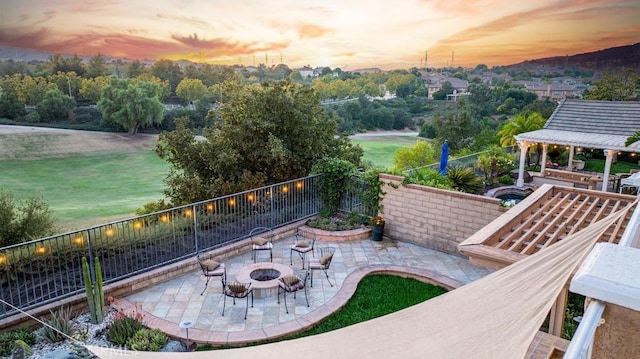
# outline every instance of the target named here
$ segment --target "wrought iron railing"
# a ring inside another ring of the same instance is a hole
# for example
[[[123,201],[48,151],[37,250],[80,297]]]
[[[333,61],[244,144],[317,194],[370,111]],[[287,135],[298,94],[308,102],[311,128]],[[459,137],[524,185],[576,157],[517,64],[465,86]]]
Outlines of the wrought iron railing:
[[[86,257],[91,262],[98,257],[102,267],[104,283],[111,283],[194,255],[200,251],[216,248],[246,238],[252,228],[261,227],[277,228],[318,214],[322,206],[320,188],[321,174],[250,190],[146,215],[105,224],[6,247],[0,249],[0,299],[24,310],[55,301],[84,291],[81,263],[81,258]],[[363,183],[360,177],[355,177],[341,203],[341,210],[366,213],[362,200]],[[0,318],[12,315],[16,311],[0,302]]]

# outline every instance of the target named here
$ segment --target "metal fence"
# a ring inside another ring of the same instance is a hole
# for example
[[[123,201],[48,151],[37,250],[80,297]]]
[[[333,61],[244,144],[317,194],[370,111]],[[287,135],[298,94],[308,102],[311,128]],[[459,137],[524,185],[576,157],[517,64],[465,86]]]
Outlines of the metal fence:
[[[488,151],[483,151],[456,158],[449,159],[448,166],[455,167],[472,168],[477,161],[480,155]],[[439,167],[439,162],[428,165],[407,170],[402,173],[405,175],[411,175],[414,171],[425,168],[436,171],[438,171]],[[515,146],[508,146],[504,148],[505,152],[510,153],[514,150]]]
[[[216,248],[246,238],[251,230],[256,227],[276,228],[317,215],[322,207],[320,188],[321,174],[307,177],[221,197],[134,218],[118,221],[6,247],[0,249],[0,299],[24,310],[55,301],[84,291],[81,263],[81,257],[87,257],[93,269],[94,258],[98,258],[102,267],[104,283],[110,283],[174,262],[193,256],[200,251]],[[364,182],[357,175],[349,186],[340,207],[344,211],[366,213],[362,200]],[[0,319],[13,314],[15,310],[0,302]]]

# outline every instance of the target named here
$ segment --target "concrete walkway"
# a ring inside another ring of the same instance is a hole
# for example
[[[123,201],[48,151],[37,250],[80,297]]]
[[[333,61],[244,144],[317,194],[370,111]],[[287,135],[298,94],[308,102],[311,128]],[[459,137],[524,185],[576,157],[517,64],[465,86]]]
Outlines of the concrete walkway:
[[[213,277],[204,295],[200,295],[204,287],[205,279],[199,269],[124,298],[118,304],[125,310],[136,309],[143,314],[146,325],[161,329],[170,335],[186,339],[186,331],[178,325],[184,321],[191,321],[195,325],[188,331],[191,342],[218,344],[240,344],[253,341],[274,338],[304,330],[342,307],[353,294],[361,278],[371,273],[391,273],[428,278],[449,288],[455,288],[480,278],[490,271],[474,266],[464,258],[385,238],[380,242],[369,240],[334,242],[316,242],[316,256],[318,247],[331,246],[336,248],[329,272],[329,277],[334,286],[330,286],[322,270],[314,273],[314,287],[308,287],[309,308],[307,307],[303,292],[298,293],[296,300],[292,295],[286,296],[290,314],[286,313],[282,297],[279,305],[275,295],[254,299],[253,307],[249,308],[246,321],[244,317],[246,300],[242,299],[233,304],[231,298],[227,298],[225,313],[222,317],[223,299],[220,281]],[[246,265],[253,264],[250,252],[226,261],[228,280],[235,280],[235,274]],[[289,248],[294,239],[286,239],[274,243],[273,262],[289,265]],[[302,260],[294,254],[294,270],[301,270]],[[268,261],[268,252],[258,252],[258,261]]]

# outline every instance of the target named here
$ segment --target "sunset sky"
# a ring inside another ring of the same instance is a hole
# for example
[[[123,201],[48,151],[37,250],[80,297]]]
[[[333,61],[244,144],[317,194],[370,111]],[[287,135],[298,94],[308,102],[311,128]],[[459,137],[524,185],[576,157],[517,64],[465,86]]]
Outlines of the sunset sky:
[[[340,0],[198,0],[0,0],[0,45],[66,54],[91,55],[102,54],[131,59],[181,59],[218,64],[256,65],[265,62],[269,66],[283,62],[293,68],[306,65],[348,69],[374,66],[386,69],[421,66],[427,50],[429,67],[460,66],[473,67],[481,63],[490,66],[511,64],[542,57],[571,55],[640,42],[640,1],[636,0],[463,0]]]

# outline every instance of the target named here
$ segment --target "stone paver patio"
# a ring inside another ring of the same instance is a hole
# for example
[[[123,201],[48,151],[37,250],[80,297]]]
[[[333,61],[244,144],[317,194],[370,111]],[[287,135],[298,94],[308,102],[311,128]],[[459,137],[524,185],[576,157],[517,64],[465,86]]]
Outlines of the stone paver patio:
[[[308,287],[308,296],[310,307],[306,306],[304,295],[301,291],[295,300],[291,294],[286,296],[290,314],[286,314],[282,297],[279,305],[275,295],[264,298],[254,298],[253,308],[249,307],[247,319],[244,319],[246,300],[242,299],[233,304],[231,298],[227,298],[225,314],[222,317],[223,299],[220,280],[213,277],[204,295],[200,295],[204,287],[205,279],[200,270],[193,271],[123,298],[120,304],[124,310],[136,308],[144,314],[146,325],[159,328],[171,335],[186,339],[185,330],[178,326],[182,321],[192,321],[194,325],[189,331],[190,340],[202,343],[223,344],[237,344],[276,337],[297,332],[311,326],[337,310],[349,300],[361,278],[370,273],[384,272],[429,278],[450,288],[455,288],[485,276],[490,271],[472,265],[467,259],[407,243],[394,241],[386,238],[380,243],[369,239],[339,242],[316,242],[316,257],[319,247],[332,246],[336,248],[329,272],[329,277],[334,286],[330,286],[322,272],[317,270],[314,274],[314,287]],[[235,280],[236,273],[245,266],[253,263],[250,251],[226,261],[228,280]],[[289,265],[289,248],[294,239],[290,238],[274,242],[273,262]],[[301,270],[302,260],[294,253],[293,270]],[[268,252],[259,252],[257,261],[268,261]]]

